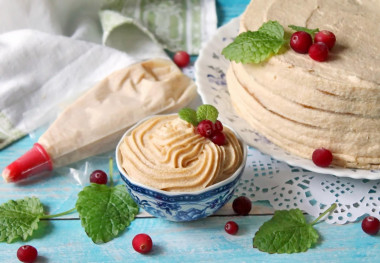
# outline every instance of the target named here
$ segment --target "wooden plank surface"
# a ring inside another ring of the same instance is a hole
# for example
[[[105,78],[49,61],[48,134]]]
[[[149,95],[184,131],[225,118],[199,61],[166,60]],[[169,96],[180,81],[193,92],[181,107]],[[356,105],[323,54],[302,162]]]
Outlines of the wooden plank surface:
[[[320,242],[306,253],[273,255],[266,254],[252,248],[252,239],[261,224],[270,219],[273,209],[264,204],[255,203],[252,211],[253,215],[242,217],[234,217],[230,202],[215,215],[195,222],[175,223],[151,217],[142,210],[137,219],[117,238],[107,244],[96,245],[88,238],[80,224],[77,213],[70,214],[59,220],[46,220],[41,222],[39,230],[35,233],[34,237],[26,242],[18,242],[10,244],[2,243],[0,247],[0,262],[17,262],[16,253],[18,247],[27,243],[36,247],[40,255],[37,262],[307,262],[380,262],[380,236],[367,236],[361,229],[360,223],[349,224],[340,226],[323,223],[317,224],[316,228],[321,235]],[[78,192],[84,187],[73,177],[68,175],[68,169],[61,169],[43,179],[39,178],[26,183],[16,184],[7,184],[0,180],[0,202],[32,196],[40,198],[48,213],[59,213],[74,207]],[[0,152],[0,166],[1,170],[8,164],[22,154],[32,146],[41,131],[37,131],[32,137],[28,136],[13,144]],[[218,25],[220,26],[242,13],[249,0],[230,1],[226,0],[217,0]],[[141,255],[132,250],[131,241],[137,233],[147,233],[152,237],[154,244],[154,250],[148,255]],[[228,235],[223,228],[225,223],[230,220],[235,220],[241,227],[237,236]],[[112,153],[99,156],[96,169],[108,170],[108,158]],[[77,163],[77,167],[83,167],[86,162]],[[121,183],[119,177],[115,175],[116,183]],[[92,171],[93,167],[88,167],[88,172]]]

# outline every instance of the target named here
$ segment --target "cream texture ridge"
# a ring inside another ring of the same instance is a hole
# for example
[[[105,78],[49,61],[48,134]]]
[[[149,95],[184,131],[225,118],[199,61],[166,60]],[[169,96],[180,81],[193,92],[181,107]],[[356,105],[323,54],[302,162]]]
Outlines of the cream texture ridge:
[[[188,192],[202,190],[211,185],[224,180],[233,174],[241,165],[243,158],[243,153],[242,146],[233,132],[225,126],[223,131],[226,137],[226,144],[222,146],[218,146],[208,139],[194,132],[194,126],[178,117],[178,115],[164,115],[153,117],[145,121],[132,130],[130,134],[126,135],[122,140],[119,147],[121,159],[121,165],[131,179],[142,184],[161,190],[177,192]]]
[[[272,20],[277,21],[282,25],[289,36],[293,31],[287,25],[303,26],[312,29],[329,30],[335,34],[337,41],[326,62],[316,62],[307,55],[297,53],[290,49],[259,64],[244,64],[232,62],[227,72],[227,83],[233,106],[239,115],[243,118],[256,130],[273,142],[288,151],[299,156],[310,159],[314,150],[321,147],[329,149],[334,155],[333,165],[354,168],[376,169],[380,168],[380,41],[380,15],[380,1],[366,1],[296,0],[252,0],[242,16],[240,24],[240,32],[258,30],[263,23]]]

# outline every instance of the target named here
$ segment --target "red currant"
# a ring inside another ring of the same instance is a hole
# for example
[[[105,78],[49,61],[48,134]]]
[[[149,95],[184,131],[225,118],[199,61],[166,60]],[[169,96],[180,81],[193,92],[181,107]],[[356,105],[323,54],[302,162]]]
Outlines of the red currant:
[[[248,198],[244,196],[241,196],[234,199],[232,206],[234,211],[239,215],[248,215],[252,207],[251,200]]]
[[[308,52],[310,57],[314,60],[321,62],[326,61],[328,57],[329,50],[327,45],[321,42],[318,42],[311,45]]]
[[[290,40],[290,45],[293,50],[298,53],[302,53],[304,54],[308,52],[309,48],[312,44],[312,38],[310,34],[306,32],[302,31],[298,31],[294,33],[293,33]]]
[[[370,235],[376,235],[379,231],[380,227],[380,223],[378,219],[372,216],[367,216],[367,217],[363,219],[362,224],[362,228],[364,232]]]
[[[174,54],[173,60],[178,67],[183,68],[181,67],[185,67],[189,64],[190,60],[190,56],[187,52],[183,51],[179,51]]]
[[[31,263],[35,261],[38,255],[37,249],[32,246],[28,245],[23,245],[25,246],[21,246],[17,251],[17,258],[22,262],[27,263]]]
[[[151,237],[149,235],[142,233],[135,236],[132,241],[132,245],[135,250],[136,251],[140,253],[145,254],[151,251],[153,245]]]
[[[312,155],[312,159],[315,165],[322,167],[328,167],[331,163],[333,159],[333,156],[330,150],[324,148],[315,149]]]
[[[213,131],[213,125],[212,121],[208,120],[204,120],[200,122],[197,127],[197,130],[200,135],[204,137],[210,137],[212,135]]]
[[[92,172],[90,176],[90,181],[91,183],[102,184],[107,184],[108,179],[107,175],[104,171],[100,170],[96,170]]]
[[[315,43],[320,42],[326,44],[329,49],[332,49],[335,44],[336,40],[336,39],[335,35],[331,32],[326,30],[322,30],[315,35],[314,40]]]
[[[226,138],[223,132],[217,132],[213,134],[212,134],[210,139],[211,139],[212,142],[220,146],[224,145],[226,142]]]
[[[228,234],[235,235],[238,231],[239,227],[237,223],[233,221],[228,221],[225,225],[225,230]]]
[[[213,132],[221,132],[223,131],[223,127],[222,123],[218,120],[217,119],[213,125]]]

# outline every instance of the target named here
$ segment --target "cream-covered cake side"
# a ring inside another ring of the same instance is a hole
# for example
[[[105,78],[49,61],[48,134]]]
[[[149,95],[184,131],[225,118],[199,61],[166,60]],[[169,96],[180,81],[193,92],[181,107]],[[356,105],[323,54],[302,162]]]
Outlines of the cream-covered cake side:
[[[336,34],[337,44],[331,51],[326,62],[316,62],[307,55],[297,53],[290,49],[272,57],[260,64],[244,64],[231,62],[227,75],[227,83],[232,102],[238,114],[254,128],[274,143],[295,154],[310,159],[314,150],[321,147],[327,148],[333,152],[334,158],[333,163],[345,167],[372,169],[380,167],[380,91],[380,59],[377,51],[380,47],[373,39],[380,37],[380,32],[373,27],[374,20],[380,23],[380,18],[374,14],[380,13],[380,3],[372,1],[360,4],[355,1],[337,3],[333,1],[318,0],[297,1],[253,0],[241,17],[240,32],[257,29],[268,20],[277,21],[284,26],[287,35],[292,31],[287,26],[291,24],[311,28],[329,29]]]

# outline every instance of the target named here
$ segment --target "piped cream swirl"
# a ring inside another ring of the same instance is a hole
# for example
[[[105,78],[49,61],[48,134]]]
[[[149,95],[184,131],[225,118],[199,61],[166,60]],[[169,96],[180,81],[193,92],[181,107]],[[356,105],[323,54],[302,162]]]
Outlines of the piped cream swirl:
[[[128,135],[124,137],[120,147],[120,151],[122,159],[122,166],[130,178],[139,183],[158,189],[169,191],[197,191],[227,178],[235,172],[241,164],[243,157],[241,145],[232,131],[225,127],[223,132],[226,134],[226,144],[222,146],[218,146],[209,140],[195,133],[192,125],[182,120],[176,115],[168,115],[164,116],[156,116],[147,120],[138,126]]]

